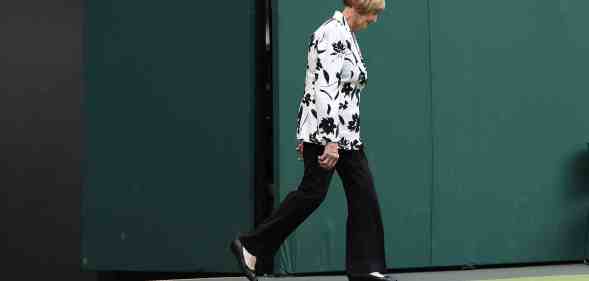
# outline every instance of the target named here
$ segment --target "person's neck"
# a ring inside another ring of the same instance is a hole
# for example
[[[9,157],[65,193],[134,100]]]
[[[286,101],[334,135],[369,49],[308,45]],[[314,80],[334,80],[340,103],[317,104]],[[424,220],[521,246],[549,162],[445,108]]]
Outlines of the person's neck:
[[[356,14],[353,8],[349,7],[346,6],[343,11],[342,13],[344,16],[352,32],[356,32],[357,30],[355,23],[355,18]]]

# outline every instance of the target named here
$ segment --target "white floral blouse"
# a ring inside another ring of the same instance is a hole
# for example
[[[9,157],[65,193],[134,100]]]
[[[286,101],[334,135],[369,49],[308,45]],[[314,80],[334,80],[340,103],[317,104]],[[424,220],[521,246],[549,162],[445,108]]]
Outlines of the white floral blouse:
[[[344,16],[340,11],[336,11],[331,19],[324,23],[312,34],[309,46],[304,95],[301,100],[297,118],[297,141],[302,142],[307,142],[325,145],[330,142],[338,143],[340,149],[349,150],[358,150],[362,144],[360,138],[360,93],[367,83],[367,73],[361,53],[355,36],[351,31]]]

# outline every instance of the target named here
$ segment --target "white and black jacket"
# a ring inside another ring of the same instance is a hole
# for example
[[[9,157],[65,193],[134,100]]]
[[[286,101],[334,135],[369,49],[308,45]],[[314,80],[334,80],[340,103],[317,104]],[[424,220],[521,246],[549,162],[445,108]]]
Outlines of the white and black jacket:
[[[330,142],[337,142],[340,148],[346,150],[358,150],[362,144],[360,138],[360,93],[366,84],[367,74],[361,53],[355,36],[351,31],[344,16],[340,11],[336,11],[333,17],[320,26],[312,35],[309,46],[305,85],[305,91],[300,104],[297,119],[297,140],[324,145]]]

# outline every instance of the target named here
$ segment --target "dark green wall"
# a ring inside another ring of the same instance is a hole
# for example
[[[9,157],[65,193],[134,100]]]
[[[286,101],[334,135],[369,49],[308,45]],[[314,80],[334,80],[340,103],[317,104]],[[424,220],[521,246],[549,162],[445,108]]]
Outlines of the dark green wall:
[[[362,104],[362,130],[385,221],[387,262],[390,268],[576,260],[585,257],[589,189],[575,178],[589,137],[586,67],[589,63],[589,41],[585,35],[589,5],[581,0],[555,1],[390,0],[378,23],[358,35],[370,73]],[[87,98],[83,101],[86,123],[87,157],[82,216],[82,264],[90,270],[122,270],[231,272],[237,270],[226,249],[229,238],[253,225],[254,49],[254,1],[235,1],[220,14],[216,3],[186,1],[95,1],[88,1],[87,50]],[[296,161],[294,127],[297,106],[303,90],[307,43],[313,30],[339,8],[339,1],[274,1],[275,178],[279,200],[299,185],[303,162]],[[346,203],[339,178],[335,178],[326,202],[287,241],[277,256],[277,272],[314,272],[344,270]]]
[[[121,270],[234,272],[236,267],[227,249],[229,240],[239,231],[248,230],[253,224],[253,115],[255,57],[254,52],[254,0],[230,1],[231,9],[220,9],[219,4],[208,1],[136,1],[88,0],[87,49],[87,97],[83,104],[86,121],[87,159],[83,203],[82,263],[87,270]]]
[[[366,142],[367,157],[370,161],[381,203],[385,223],[387,261],[391,267],[415,267],[430,263],[430,215],[432,160],[429,72],[428,65],[427,1],[406,1],[391,1],[377,24],[359,35],[359,42],[366,58],[369,75],[368,87],[362,92],[362,132]],[[277,44],[277,78],[275,96],[279,98],[276,106],[279,134],[277,142],[278,160],[277,177],[280,197],[284,198],[288,192],[296,189],[302,172],[302,162],[296,162],[294,120],[298,103],[303,91],[307,41],[311,33],[337,9],[342,8],[334,2],[309,0],[305,1],[277,1],[274,8],[278,18],[275,28]],[[345,249],[346,202],[339,178],[335,178],[325,203],[297,231],[285,244],[278,256],[278,271],[295,272],[330,271],[343,269]]]
[[[589,60],[589,40],[583,27],[589,23],[585,15],[589,10],[587,1],[432,1],[432,46],[434,155],[433,256],[433,265],[476,264],[575,260],[583,259],[589,189],[580,190],[573,183],[571,176],[573,160],[587,149],[585,143],[589,138],[589,120],[586,112],[589,100],[586,70]]]
[[[583,30],[588,23],[584,15],[589,9],[589,4],[582,1],[478,1],[407,0],[387,2],[387,9],[376,24],[358,35],[367,60],[369,83],[363,94],[362,131],[384,214],[388,267],[395,268],[476,264],[488,264],[580,260],[584,256],[589,190],[574,181],[576,160],[586,150],[585,143],[589,138],[589,120],[586,113],[589,102],[586,68],[589,62],[589,41]],[[335,1],[281,1],[275,0],[275,85],[277,128],[277,186],[281,198],[297,187],[302,171],[302,163],[296,161],[294,150],[295,119],[298,102],[303,91],[306,45],[311,32],[341,6]],[[341,183],[336,179],[325,203],[287,241],[278,256],[278,272],[305,272],[343,270],[346,208]]]

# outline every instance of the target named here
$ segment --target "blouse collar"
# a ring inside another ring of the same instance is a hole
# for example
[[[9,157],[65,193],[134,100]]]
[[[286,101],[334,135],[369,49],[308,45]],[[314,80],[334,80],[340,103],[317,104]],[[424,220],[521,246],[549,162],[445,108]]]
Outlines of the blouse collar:
[[[347,31],[350,32],[351,32],[351,30],[349,26],[345,17],[341,11],[337,10],[336,10],[332,18],[339,22],[340,24],[344,25]]]

